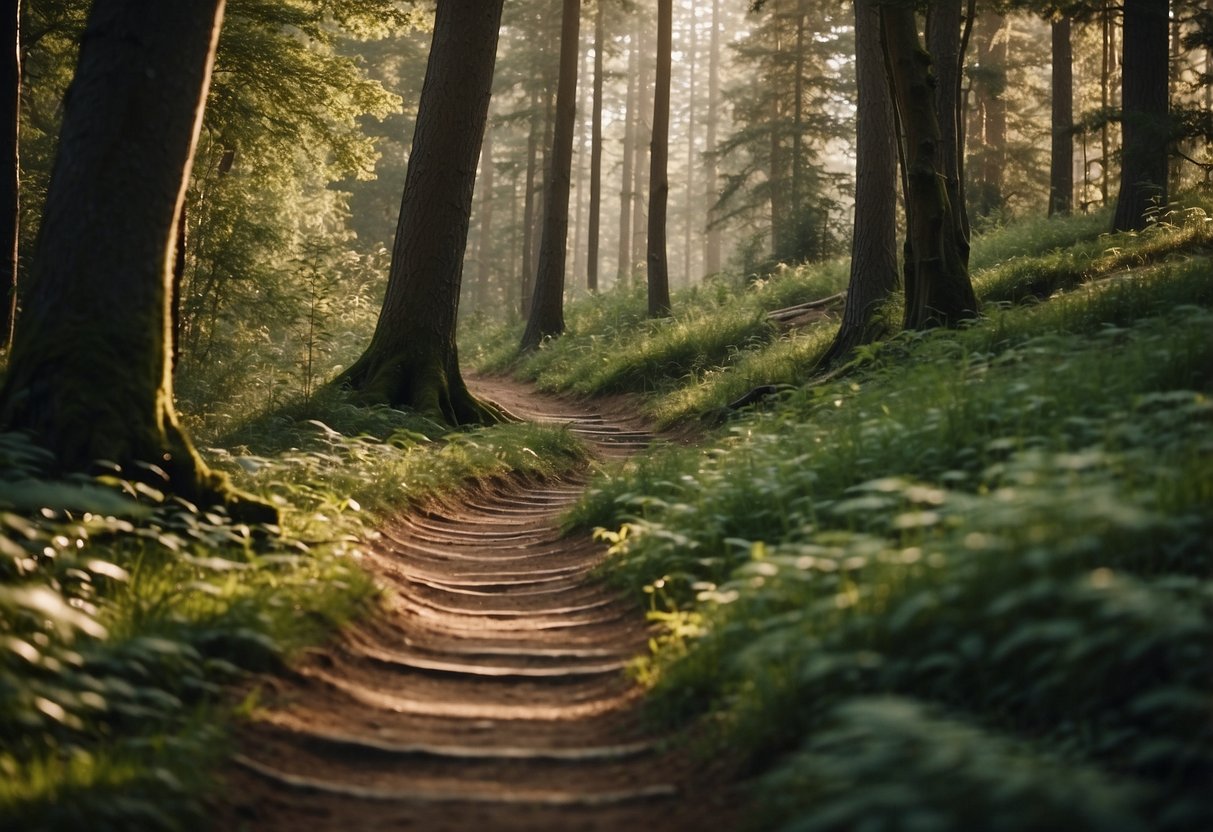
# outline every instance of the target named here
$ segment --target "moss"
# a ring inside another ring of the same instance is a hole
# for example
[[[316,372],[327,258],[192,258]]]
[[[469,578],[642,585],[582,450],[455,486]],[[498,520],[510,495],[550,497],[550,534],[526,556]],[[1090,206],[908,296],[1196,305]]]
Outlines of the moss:
[[[358,361],[333,381],[331,385],[350,392],[353,399],[364,405],[385,405],[400,409],[411,409],[452,426],[489,425],[513,421],[513,417],[495,404],[477,399],[468,390],[458,366],[457,354],[446,362],[435,353],[393,353],[386,356],[370,348]]]

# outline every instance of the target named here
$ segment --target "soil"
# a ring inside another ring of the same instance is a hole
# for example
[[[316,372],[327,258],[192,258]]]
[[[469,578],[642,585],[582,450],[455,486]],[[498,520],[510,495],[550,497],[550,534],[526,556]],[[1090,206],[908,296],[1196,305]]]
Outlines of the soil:
[[[241,729],[215,826],[228,830],[474,830],[478,832],[564,830],[725,830],[735,826],[737,804],[727,763],[696,753],[693,737],[667,735],[642,717],[643,692],[625,672],[629,661],[645,652],[652,632],[640,605],[603,585],[591,572],[606,550],[587,535],[562,536],[556,521],[589,481],[585,471],[542,482],[504,479],[393,519],[368,543],[370,564],[386,591],[381,611],[262,685],[262,706]],[[506,379],[474,379],[475,392],[530,420],[567,424],[608,460],[642,452],[653,439],[627,402],[582,403],[545,397]]]

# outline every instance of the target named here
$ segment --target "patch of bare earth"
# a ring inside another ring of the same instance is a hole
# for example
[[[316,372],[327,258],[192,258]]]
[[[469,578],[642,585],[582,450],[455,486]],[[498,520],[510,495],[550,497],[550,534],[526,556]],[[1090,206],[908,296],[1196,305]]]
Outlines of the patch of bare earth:
[[[641,691],[624,672],[626,662],[645,651],[650,631],[641,608],[605,587],[590,574],[605,549],[586,536],[562,536],[555,522],[585,487],[584,474],[541,483],[509,479],[390,521],[372,546],[371,565],[388,592],[384,612],[344,633],[333,645],[312,652],[268,685],[263,705],[241,732],[217,821],[223,829],[278,830],[531,830],[728,830],[736,815],[723,764],[704,760],[640,720]],[[507,380],[480,379],[476,391],[528,420],[562,423],[593,443],[603,457],[620,457],[643,450],[652,438],[620,402],[597,414],[577,403],[541,397]]]

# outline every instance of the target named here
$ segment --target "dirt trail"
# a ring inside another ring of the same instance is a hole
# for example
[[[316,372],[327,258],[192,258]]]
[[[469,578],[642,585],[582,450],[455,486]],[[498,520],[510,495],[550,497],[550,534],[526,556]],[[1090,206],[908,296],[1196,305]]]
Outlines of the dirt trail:
[[[221,825],[227,829],[280,830],[528,830],[728,829],[733,811],[726,791],[702,763],[658,737],[639,718],[640,692],[622,671],[626,661],[644,651],[649,632],[641,609],[595,581],[589,574],[604,548],[587,537],[562,537],[554,522],[584,488],[584,474],[538,484],[509,480],[387,523],[370,559],[390,594],[386,612],[344,634],[335,644],[310,654],[282,678],[239,740]],[[477,391],[527,419],[568,424],[607,458],[641,451],[653,438],[619,406],[609,415],[534,394],[511,382],[487,378],[476,383]]]

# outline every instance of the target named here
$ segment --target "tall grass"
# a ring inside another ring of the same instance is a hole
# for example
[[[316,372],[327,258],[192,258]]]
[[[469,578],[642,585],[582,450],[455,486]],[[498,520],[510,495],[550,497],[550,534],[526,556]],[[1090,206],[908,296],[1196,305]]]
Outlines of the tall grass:
[[[768,311],[832,295],[844,289],[849,275],[846,259],[780,270],[759,280],[722,277],[675,295],[672,319],[646,320],[641,286],[607,293],[568,305],[568,331],[530,355],[518,357],[519,326],[467,333],[465,354],[483,371],[512,373],[535,382],[543,389],[589,395],[623,392],[646,394],[642,406],[659,425],[666,426],[717,411],[759,385],[795,385],[807,382],[831,341],[838,322],[831,318],[782,335],[764,315]],[[1213,199],[1196,191],[1156,214],[1147,232],[1107,235],[1108,212],[1018,222],[976,237],[971,258],[975,287],[988,315],[997,318],[1001,305],[1034,302],[1143,266],[1200,256],[1213,241]],[[900,318],[898,295],[882,314],[894,323]]]
[[[1213,685],[1213,608],[1209,602],[1213,531],[1213,275],[1203,259],[1136,270],[1030,306],[994,308],[986,320],[964,331],[908,334],[864,351],[853,375],[786,395],[771,409],[736,420],[703,448],[670,450],[609,474],[592,489],[569,522],[598,526],[613,548],[607,576],[649,599],[652,618],[665,626],[656,651],[636,672],[655,689],[656,713],[670,719],[709,714],[719,742],[749,758],[763,829],[899,828],[911,820],[924,828],[1204,829],[1213,821],[1204,790],[1213,771],[1213,734],[1207,718],[1208,691]]]

